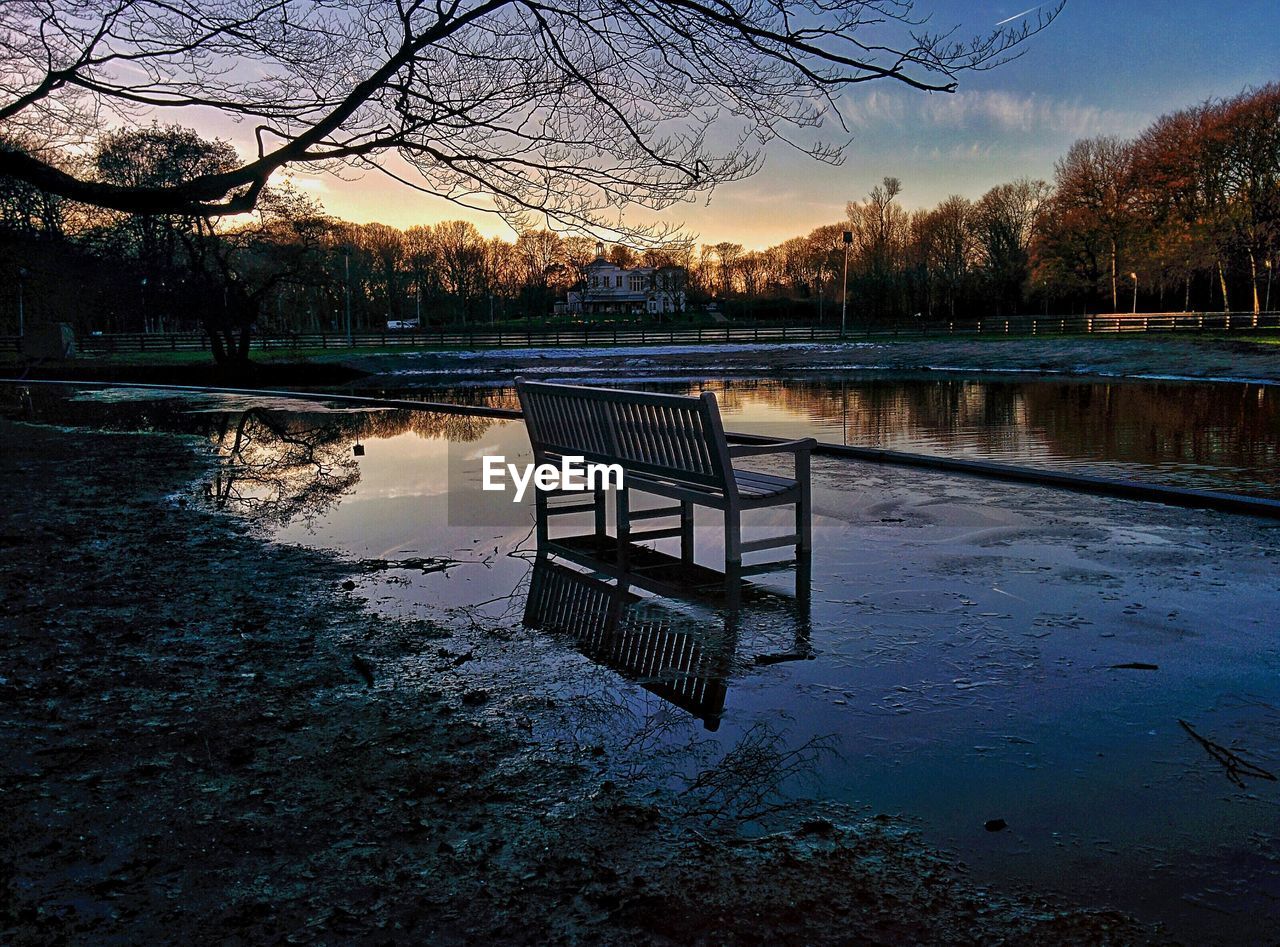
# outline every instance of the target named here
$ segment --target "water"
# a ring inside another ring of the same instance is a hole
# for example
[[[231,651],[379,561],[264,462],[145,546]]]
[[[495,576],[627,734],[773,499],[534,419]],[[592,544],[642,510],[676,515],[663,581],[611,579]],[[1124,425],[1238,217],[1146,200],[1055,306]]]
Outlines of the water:
[[[602,776],[678,786],[701,770],[857,806],[916,823],[928,842],[956,851],[977,881],[1057,893],[1073,903],[1117,906],[1195,941],[1255,939],[1280,925],[1280,784],[1248,775],[1236,781],[1179,722],[1271,773],[1280,773],[1280,649],[1274,616],[1280,597],[1280,529],[1270,522],[822,458],[814,462],[815,555],[807,587],[788,572],[760,580],[737,613],[712,603],[643,595],[622,603],[610,627],[547,620],[547,579],[535,580],[530,509],[499,508],[457,478],[458,460],[492,452],[518,458],[528,447],[521,423],[408,412],[325,410],[299,402],[192,397],[166,400],[107,391],[68,402],[38,396],[33,414],[46,421],[196,433],[219,454],[220,468],[197,491],[211,504],[264,525],[277,537],[367,560],[448,557],[451,569],[371,570],[358,583],[375,610],[446,621],[457,630],[448,647],[475,655],[456,672],[495,695],[490,705],[550,747],[591,761],[603,746]],[[1274,397],[1244,386],[1226,388],[1212,407],[1209,386],[1119,385],[1110,393],[1053,382],[1047,390],[975,381],[919,389],[914,382],[859,389],[860,437],[884,438],[876,445],[1004,453],[1089,466],[1073,449],[1167,476],[1208,470],[1222,483],[1274,484],[1274,471],[1244,461],[1275,454]],[[726,383],[725,407],[739,429],[795,417],[817,430],[845,405],[839,384],[801,385]],[[698,521],[699,561],[715,565],[723,544],[713,517]],[[694,653],[681,675],[646,661],[642,638],[651,651]],[[745,539],[783,526],[788,511],[748,518]],[[416,686],[413,661],[385,672],[400,686]],[[671,687],[693,678],[699,700],[673,699]],[[1048,436],[1076,423],[1095,434]],[[625,655],[600,643],[636,641]],[[990,819],[1006,820],[1006,831],[985,831]],[[1183,430],[1180,462],[1168,448]]]
[[[1015,464],[1188,487],[1280,498],[1280,388],[1266,384],[1143,380],[1070,380],[921,375],[854,374],[845,377],[788,379],[720,379],[702,382],[629,379],[622,385],[680,393],[716,392],[728,429],[755,433],[809,436],[836,443]],[[447,390],[417,387],[389,393],[445,401],[516,407],[513,390],[499,386]]]

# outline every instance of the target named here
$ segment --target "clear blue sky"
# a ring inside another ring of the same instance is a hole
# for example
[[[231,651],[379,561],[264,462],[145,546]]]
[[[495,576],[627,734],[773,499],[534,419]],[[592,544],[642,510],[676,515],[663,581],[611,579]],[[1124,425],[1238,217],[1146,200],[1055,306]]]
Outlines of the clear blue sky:
[[[717,190],[709,206],[682,204],[666,216],[683,222],[705,242],[729,240],[760,248],[841,218],[845,201],[863,196],[881,177],[891,173],[904,181],[903,201],[910,206],[928,206],[954,192],[975,198],[992,185],[1023,175],[1051,179],[1053,163],[1076,138],[1100,134],[1132,135],[1162,113],[1280,78],[1280,0],[1069,0],[1058,21],[1030,42],[1023,57],[994,71],[965,75],[956,95],[928,95],[878,82],[856,87],[844,103],[855,135],[844,165],[834,169],[782,148],[772,149],[764,174]],[[399,227],[457,216],[472,219],[487,234],[510,234],[501,222],[482,214],[464,214],[455,207],[394,186],[378,175],[350,183],[326,179],[313,185],[331,213],[357,221],[379,220]],[[932,11],[934,26],[958,24],[962,35],[979,33],[1031,6],[1031,0],[1012,2],[919,0],[918,11]]]

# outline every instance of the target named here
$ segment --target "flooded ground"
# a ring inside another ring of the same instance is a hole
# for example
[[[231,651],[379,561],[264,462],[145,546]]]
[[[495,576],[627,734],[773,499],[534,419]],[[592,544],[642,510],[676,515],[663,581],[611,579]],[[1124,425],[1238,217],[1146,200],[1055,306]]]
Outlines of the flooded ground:
[[[629,378],[621,381],[610,375],[572,377],[575,382],[614,384],[679,393],[716,392],[729,429],[791,437],[805,434],[834,443],[982,460],[1276,498],[1280,496],[1280,388],[1272,384],[1141,379],[1070,379],[1008,375],[994,378],[936,374],[892,375],[857,372],[814,377],[693,379],[689,376]],[[381,392],[433,400],[515,406],[513,390],[493,382],[477,381],[470,388],[381,388]]]
[[[356,587],[380,613],[437,619],[456,629],[452,650],[495,640],[457,670],[550,747],[606,750],[614,777],[641,785],[671,780],[732,747],[770,745],[786,792],[846,802],[914,821],[928,841],[956,851],[979,883],[1022,884],[1083,904],[1114,906],[1194,941],[1257,939],[1280,925],[1280,785],[1267,776],[1280,772],[1280,648],[1273,614],[1280,599],[1280,530],[1275,523],[894,468],[815,459],[815,555],[808,585],[787,572],[759,581],[741,608],[639,594],[609,620],[648,630],[628,654],[603,653],[583,624],[556,623],[556,596],[583,585],[533,554],[531,510],[506,507],[468,487],[458,470],[481,453],[521,456],[528,446],[521,423],[420,413],[329,411],[298,403],[86,393],[69,403],[37,394],[33,419],[128,429],[176,430],[203,437],[224,458],[218,473],[196,491],[206,502],[261,524],[284,541],[336,551],[369,565]],[[1043,434],[1057,404],[1063,431],[1079,426],[1081,406],[1107,430],[1126,427],[1078,391],[1002,397],[983,384],[961,383],[934,403],[1009,421],[990,443],[1065,448]],[[1188,441],[1216,450],[1210,422],[1249,436],[1223,448],[1243,481],[1265,485],[1275,472],[1251,458],[1276,456],[1274,398],[1251,396],[1202,416],[1164,397],[1148,387],[1151,419],[1182,411]],[[741,428],[793,416],[830,425],[831,384],[803,391],[750,383],[725,389],[725,408]],[[908,425],[872,425],[864,407],[858,430],[898,438],[942,416],[921,409]],[[699,560],[714,565],[721,548],[716,523],[699,520]],[[901,387],[861,397],[867,406],[922,403]],[[672,653],[697,649],[696,668],[672,674]],[[748,522],[746,539],[783,524],[762,514]],[[702,679],[695,700],[671,690],[691,675]],[[417,672],[411,657],[391,673],[410,688]],[[1134,433],[1109,443],[1160,446]]]

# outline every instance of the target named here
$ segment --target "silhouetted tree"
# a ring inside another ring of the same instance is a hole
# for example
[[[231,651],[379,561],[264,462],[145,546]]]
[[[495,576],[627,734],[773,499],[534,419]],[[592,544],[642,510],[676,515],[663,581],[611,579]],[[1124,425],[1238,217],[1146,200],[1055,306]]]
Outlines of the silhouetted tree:
[[[289,165],[348,163],[410,181],[401,168],[413,168],[412,186],[466,204],[482,193],[523,231],[533,215],[571,225],[617,224],[617,209],[630,203],[656,209],[756,171],[760,146],[777,139],[792,142],[833,114],[836,98],[858,83],[885,81],[925,91],[951,91],[962,72],[989,68],[1016,54],[1022,41],[1051,22],[1059,8],[966,42],[924,29],[912,3],[847,0],[704,3],[700,0],[588,0],[566,7],[541,0],[474,0],[451,4],[365,0],[220,0],[124,0],[104,6],[75,0],[47,0],[0,5],[0,132],[83,138],[137,110],[198,109],[253,126],[258,149],[230,166],[201,168],[173,182],[113,182],[49,160],[40,152],[0,148],[0,173],[88,204],[130,212],[223,215],[252,209],[275,172]],[[837,160],[840,149],[816,142],[803,148],[820,159]]]

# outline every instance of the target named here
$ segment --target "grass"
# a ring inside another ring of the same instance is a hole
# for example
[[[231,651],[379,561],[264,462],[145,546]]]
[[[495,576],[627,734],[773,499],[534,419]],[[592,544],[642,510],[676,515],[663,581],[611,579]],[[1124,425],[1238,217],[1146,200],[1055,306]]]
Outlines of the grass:
[[[1225,340],[1269,346],[1280,346],[1280,331],[1262,330],[1248,333],[1189,333],[1044,334],[1032,335],[1024,333],[1000,334],[915,335],[911,334],[868,337],[877,343],[948,341],[982,342],[992,344],[1016,341],[1075,342],[1096,339],[1157,342],[1166,339],[1214,342]],[[408,345],[388,345],[356,348],[314,347],[253,349],[251,361],[259,365],[272,365],[306,363],[323,364],[341,363],[353,357],[392,356],[431,352],[468,351],[458,346]],[[214,364],[211,353],[205,350],[192,351],[157,351],[118,353],[77,357],[77,365],[112,367],[176,367]],[[7,373],[23,370],[27,364],[16,352],[0,352],[0,372]],[[868,336],[852,332],[848,342],[867,342]],[[588,344],[593,348],[613,345],[606,338]],[[556,346],[546,346],[553,352]]]

